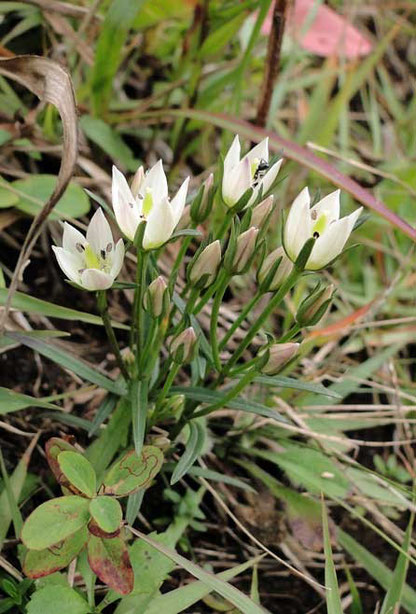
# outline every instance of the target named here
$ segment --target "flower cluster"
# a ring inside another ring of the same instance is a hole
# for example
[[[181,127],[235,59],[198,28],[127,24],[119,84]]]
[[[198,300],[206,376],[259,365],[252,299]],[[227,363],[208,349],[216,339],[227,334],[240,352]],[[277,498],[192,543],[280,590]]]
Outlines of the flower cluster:
[[[363,208],[358,209],[344,218],[340,218],[340,190],[334,191],[311,207],[308,188],[304,188],[293,202],[284,226],[283,244],[265,257],[258,271],[258,280],[266,291],[275,291],[290,274],[305,244],[312,238],[314,243],[303,269],[316,271],[327,266],[341,253]],[[146,251],[158,249],[170,240],[183,214],[188,192],[189,176],[182,184],[174,197],[170,200],[167,179],[160,159],[147,173],[141,166],[137,171],[130,186],[122,173],[114,165],[112,183],[112,204],[118,227],[125,239],[135,244],[142,226],[140,249]],[[251,209],[251,225],[238,238],[231,268],[233,274],[241,274],[247,267],[262,235],[259,230],[270,215],[273,205],[273,196],[269,195],[276,183],[282,160],[269,164],[268,138],[262,141],[241,158],[240,138],[236,136],[224,159],[219,195],[228,209],[238,208],[243,202],[243,209]],[[75,228],[65,222],[62,247],[53,247],[60,266],[71,282],[87,290],[104,290],[110,288],[120,272],[123,262],[125,248],[122,239],[115,243],[108,223],[101,209],[98,209],[91,220],[85,237]],[[220,241],[217,240],[205,247],[197,260],[191,263],[188,275],[191,282],[202,288],[213,282],[222,258]],[[205,218],[211,207],[214,191],[213,176],[210,175],[192,206],[197,220]]]

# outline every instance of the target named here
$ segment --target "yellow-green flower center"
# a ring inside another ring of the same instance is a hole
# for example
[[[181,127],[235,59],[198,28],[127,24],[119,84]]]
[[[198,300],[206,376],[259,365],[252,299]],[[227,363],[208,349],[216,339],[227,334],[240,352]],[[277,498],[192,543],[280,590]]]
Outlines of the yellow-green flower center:
[[[86,268],[99,269],[101,268],[101,264],[99,259],[89,244],[85,245],[84,255]]]
[[[145,217],[146,219],[150,213],[153,206],[153,200],[152,189],[150,188],[146,188],[146,193],[144,197],[142,208],[142,212]]]
[[[328,222],[328,215],[324,210],[318,217],[312,227],[312,234],[320,236],[325,230],[327,226]]]

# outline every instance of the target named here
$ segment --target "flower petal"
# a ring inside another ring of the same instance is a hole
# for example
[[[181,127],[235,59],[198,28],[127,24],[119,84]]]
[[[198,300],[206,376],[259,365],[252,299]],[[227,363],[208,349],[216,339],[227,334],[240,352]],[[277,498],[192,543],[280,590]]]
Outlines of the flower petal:
[[[171,200],[170,205],[174,221],[175,228],[181,218],[185,205],[189,182],[190,178],[188,177],[183,182],[174,198]]]
[[[270,139],[267,137],[264,139],[249,151],[242,159],[242,161],[248,158],[250,165],[256,160],[260,161],[261,160],[265,160],[267,163],[269,159],[268,140]]]
[[[92,217],[87,230],[86,236],[87,240],[95,254],[99,255],[102,250],[106,251],[107,247],[110,243],[113,248],[113,238],[110,226],[101,208],[99,207]]]
[[[275,181],[276,178],[280,170],[281,166],[283,162],[283,159],[280,159],[271,166],[260,182],[260,186],[264,187],[261,194],[266,195]]]
[[[52,246],[54,252],[57,259],[59,265],[62,270],[68,278],[70,280],[76,283],[80,284],[80,275],[79,271],[82,266],[77,255],[72,252],[68,251],[61,247]]]
[[[316,219],[324,212],[326,213],[327,219],[328,224],[338,220],[340,215],[340,190],[338,189],[323,198],[311,208],[311,217],[313,220],[316,215]]]
[[[143,248],[146,250],[155,249],[159,247],[169,240],[173,232],[175,224],[170,204],[166,198],[164,201],[155,202],[147,221],[146,227],[143,240]]]
[[[118,225],[123,234],[131,240],[134,239],[135,233],[140,220],[140,208],[132,193],[124,176],[114,165],[113,167],[112,190],[112,203]]]
[[[124,244],[122,239],[119,239],[116,245],[114,250],[113,259],[111,267],[110,274],[114,279],[116,279],[122,267],[124,260],[125,249]]]
[[[148,172],[145,176],[140,187],[140,195],[145,196],[147,188],[150,188],[152,192],[153,203],[164,201],[168,196],[168,188],[166,176],[163,167],[162,160],[159,160]]]
[[[86,238],[82,234],[82,233],[68,223],[64,221],[63,228],[64,228],[62,240],[62,247],[66,250],[75,254],[80,254],[80,258],[82,259],[82,255],[77,247],[78,244],[85,246],[87,242]]]
[[[97,269],[85,269],[81,275],[80,283],[85,289],[93,291],[96,290],[103,290],[107,289],[111,287],[114,281],[112,275],[104,272]]]
[[[242,196],[251,186],[252,181],[251,178],[251,172],[249,159],[247,158],[243,161],[242,161],[227,174],[224,169],[223,186],[223,198],[226,204],[231,207],[235,205]]]
[[[284,247],[286,252],[292,261],[295,261],[305,243],[311,236],[311,223],[309,206],[310,204],[310,198],[308,189],[306,186],[295,199],[291,207],[285,224],[284,233]]]
[[[228,171],[239,164],[240,160],[241,147],[238,135],[236,135],[224,159],[224,173]]]
[[[355,223],[362,210],[361,207],[348,216],[334,222],[328,226],[326,230],[316,242],[305,268],[309,270],[317,270],[324,267],[340,254],[352,231]]]

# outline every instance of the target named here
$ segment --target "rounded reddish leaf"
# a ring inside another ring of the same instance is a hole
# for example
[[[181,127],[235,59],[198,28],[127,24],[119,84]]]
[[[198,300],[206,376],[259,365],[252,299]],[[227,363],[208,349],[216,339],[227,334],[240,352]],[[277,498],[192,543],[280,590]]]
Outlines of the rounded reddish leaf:
[[[87,541],[87,528],[83,527],[71,535],[64,540],[44,550],[28,550],[23,565],[23,572],[30,578],[36,579],[51,574],[64,568],[77,556]]]
[[[127,548],[122,538],[118,537],[107,539],[103,539],[90,534],[87,547],[88,559],[91,568],[100,580],[121,595],[127,595],[133,590],[134,582],[134,576]]]

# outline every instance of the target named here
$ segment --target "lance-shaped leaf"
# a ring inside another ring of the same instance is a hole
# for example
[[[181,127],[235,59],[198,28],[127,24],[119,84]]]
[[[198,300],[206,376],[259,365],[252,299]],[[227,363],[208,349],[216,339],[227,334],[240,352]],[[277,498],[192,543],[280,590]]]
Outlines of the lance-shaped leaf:
[[[23,527],[21,537],[23,542],[29,549],[38,550],[43,550],[59,542],[80,529],[87,524],[90,517],[89,510],[89,500],[78,496],[64,496],[45,502],[33,511],[27,519]]]
[[[157,446],[143,446],[140,458],[134,450],[130,451],[112,466],[103,481],[101,489],[104,494],[110,494],[118,496],[126,496],[146,487],[160,470],[163,462],[163,453]]]
[[[96,492],[96,475],[94,469],[89,461],[80,453],[72,451],[63,451],[58,455],[57,460],[60,470],[72,486],[82,493],[91,498],[95,496]]]
[[[91,568],[99,579],[119,594],[126,595],[132,591],[134,584],[134,577],[132,568],[126,545],[121,537],[116,537],[108,539],[103,539],[90,534],[87,547],[88,559]]]
[[[87,541],[88,532],[85,526],[80,529],[62,541],[44,550],[29,550],[26,555],[23,565],[23,572],[30,578],[36,579],[51,574],[64,568],[77,556]]]
[[[89,509],[92,517],[100,529],[106,533],[113,533],[120,528],[122,520],[122,511],[120,505],[117,500],[108,496],[99,496],[91,501]]]
[[[46,457],[51,470],[59,484],[66,487],[70,484],[67,479],[63,474],[57,460],[59,454],[64,451],[69,451],[76,452],[76,448],[66,440],[52,436],[47,442],[45,446]]]

